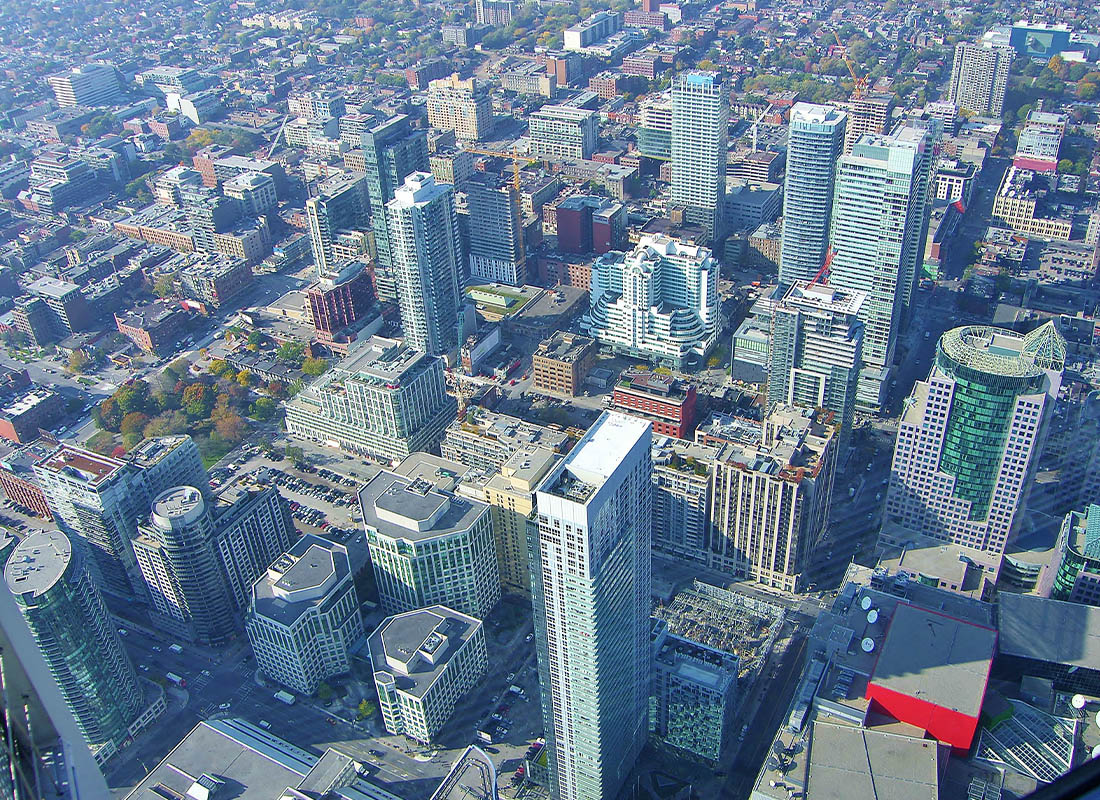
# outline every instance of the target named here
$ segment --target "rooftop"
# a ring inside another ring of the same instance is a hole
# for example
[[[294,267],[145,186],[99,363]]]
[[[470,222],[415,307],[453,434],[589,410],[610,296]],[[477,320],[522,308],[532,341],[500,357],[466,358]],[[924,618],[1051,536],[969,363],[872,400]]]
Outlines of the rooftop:
[[[565,433],[515,417],[477,407],[471,406],[465,417],[456,420],[449,426],[448,435],[461,436],[465,434],[484,439],[489,439],[512,448],[540,444],[557,451],[564,450],[569,438]]]
[[[0,411],[0,417],[9,418],[18,417],[56,396],[54,392],[45,388],[37,387],[6,399],[4,407]]]
[[[461,647],[476,636],[482,624],[473,617],[459,613],[440,604],[392,616],[383,621],[368,640],[371,661],[376,673],[387,673],[392,676],[398,690],[417,697],[423,697],[446,670],[448,662]]]
[[[939,796],[939,776],[948,754],[945,747],[933,740],[817,720],[814,724],[805,795],[809,798],[865,798],[888,797],[892,800],[930,800]]]
[[[423,541],[468,531],[489,508],[484,503],[464,498],[439,490],[429,481],[423,478],[409,478],[387,471],[381,471],[359,490],[364,526],[387,538],[410,541]]]
[[[338,375],[349,378],[380,381],[388,384],[387,388],[399,388],[401,378],[409,371],[427,358],[423,352],[406,346],[401,340],[372,336],[352,351],[346,358],[335,364],[330,371],[334,376]]]
[[[556,331],[551,336],[540,343],[534,355],[567,363],[573,363],[590,351],[595,347],[595,340],[587,336],[561,331]]]
[[[985,326],[965,326],[952,329],[944,333],[939,344],[939,351],[958,364],[994,375],[1009,377],[1033,377],[1052,369],[1060,372],[1065,366],[1066,342],[1051,321],[1024,335],[1009,330]]]
[[[908,603],[900,603],[895,611],[872,676],[872,684],[975,718],[979,715],[998,635],[994,629],[962,621],[938,612],[917,607]]]
[[[41,277],[33,282],[27,287],[30,292],[42,296],[55,299],[60,299],[70,294],[75,291],[78,292],[80,287],[76,284],[51,277]]]
[[[1000,654],[1087,669],[1097,670],[1100,663],[1100,607],[1011,593],[1000,593],[998,601],[998,629],[1000,634],[998,649]]]
[[[106,482],[126,465],[122,461],[100,455],[91,451],[77,448],[67,445],[61,445],[36,466],[44,470],[61,474],[66,478],[87,484],[93,489]]]
[[[205,504],[202,494],[197,488],[190,486],[178,486],[168,489],[157,496],[152,505],[152,515],[154,523],[166,529],[171,528],[173,523],[188,524],[198,519],[205,509]]]
[[[323,602],[334,588],[350,576],[350,561],[345,547],[318,536],[307,534],[276,560],[252,587],[252,607],[256,614],[289,626],[311,608]]]
[[[443,782],[429,800],[494,800],[498,797],[496,771],[489,756],[477,746],[471,745],[455,763]]]
[[[62,578],[72,558],[72,544],[61,531],[52,530],[33,533],[22,540],[14,549],[9,557],[5,570],[5,577],[10,591],[16,595],[30,594],[34,597],[40,596],[51,588]]]
[[[764,421],[762,437],[755,442],[750,441],[738,443],[724,442],[719,448],[716,460],[754,472],[760,472],[779,479],[796,481],[816,476],[821,464],[821,459],[830,443],[834,443],[839,431],[839,424],[835,422],[829,412],[785,406],[778,406]],[[749,428],[741,432],[750,434]]]
[[[615,412],[604,412],[574,447],[559,468],[557,474],[550,477],[539,492],[555,495],[579,504],[587,504],[614,473],[636,442],[643,437],[650,438],[651,424],[639,418]]]

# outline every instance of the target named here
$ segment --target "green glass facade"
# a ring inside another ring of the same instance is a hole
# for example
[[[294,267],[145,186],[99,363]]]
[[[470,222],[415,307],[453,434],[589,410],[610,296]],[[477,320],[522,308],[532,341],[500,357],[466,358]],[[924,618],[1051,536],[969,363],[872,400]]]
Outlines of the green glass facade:
[[[1075,590],[1079,577],[1082,572],[1100,576],[1100,506],[1092,503],[1085,514],[1070,512],[1064,520],[1059,540],[1060,560],[1054,579],[1050,595],[1052,599],[1079,602],[1090,599],[1081,597]]]
[[[994,486],[998,477],[1006,441],[1018,396],[1043,392],[1046,379],[1045,373],[1015,376],[994,374],[960,363],[945,352],[942,341],[936,355],[936,366],[956,381],[939,464],[941,470],[955,477],[955,495],[971,502],[970,517],[971,521],[983,521],[987,517]]]

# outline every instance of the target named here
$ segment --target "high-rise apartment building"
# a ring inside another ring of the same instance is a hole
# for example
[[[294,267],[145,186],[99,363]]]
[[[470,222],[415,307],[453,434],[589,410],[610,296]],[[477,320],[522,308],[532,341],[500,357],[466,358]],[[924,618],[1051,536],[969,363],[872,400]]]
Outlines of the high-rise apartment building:
[[[478,85],[476,78],[460,79],[456,72],[451,77],[430,81],[426,102],[428,120],[431,127],[443,131],[454,131],[456,139],[460,141],[475,142],[487,137],[493,126],[492,98],[486,89]]]
[[[143,696],[134,667],[122,648],[115,626],[92,579],[80,550],[61,531],[43,531],[30,534],[14,548],[5,568],[6,582],[81,732],[93,751],[113,752],[130,734],[130,728],[139,718],[143,709]]]
[[[319,274],[338,273],[337,256],[333,248],[342,231],[365,231],[369,229],[369,217],[370,203],[367,192],[367,178],[363,173],[349,172],[333,176],[323,181],[318,188],[318,194],[306,200],[306,213],[313,256]]]
[[[493,530],[496,545],[497,563],[502,589],[508,592],[530,596],[531,579],[527,541],[528,527],[532,523],[535,506],[535,492],[540,482],[560,458],[551,448],[533,445],[521,448],[503,463],[499,473],[493,475],[484,486],[484,498],[491,508]]]
[[[867,294],[859,314],[864,324],[863,363],[857,398],[859,406],[873,409],[881,407],[888,386],[897,338],[915,286],[924,250],[929,183],[932,152],[927,130],[906,126],[885,137],[867,135],[854,145],[852,153],[839,158],[832,211],[831,244],[835,252],[830,269],[829,284],[843,290]]]
[[[863,134],[889,134],[890,118],[895,99],[893,93],[888,94],[871,94],[860,97],[854,97],[841,105],[847,114],[847,121],[845,131],[843,153],[850,154],[855,143]]]
[[[361,148],[364,154],[372,227],[374,232],[377,261],[375,280],[377,294],[381,300],[397,301],[397,290],[391,271],[392,265],[387,227],[386,204],[393,199],[395,191],[411,173],[431,171],[426,131],[413,129],[407,115],[397,115],[368,129],[361,137]]]
[[[667,162],[672,156],[673,103],[670,92],[662,94],[648,95],[639,103],[639,122],[637,132],[637,140],[639,152],[642,156]]]
[[[382,607],[389,613],[398,613],[435,604],[442,604],[482,620],[500,600],[500,584],[494,546],[490,509],[485,503],[460,496],[435,486],[423,477],[408,477],[383,470],[360,490],[359,497],[371,560]]]
[[[121,596],[144,591],[144,585],[131,543],[136,534],[138,521],[148,514],[152,498],[165,489],[180,484],[207,486],[208,479],[196,446],[189,436],[146,439],[122,461],[68,445],[62,445],[34,466],[35,476],[58,527],[69,536],[79,536],[89,547],[98,586],[103,590]]]
[[[433,356],[454,356],[462,339],[461,322],[462,297],[459,278],[462,255],[452,186],[437,183],[428,172],[417,172],[409,175],[386,207],[392,274],[396,282],[402,327],[407,345]]]
[[[333,443],[347,450],[389,460],[403,458],[416,451],[433,449],[455,414],[456,401],[446,394],[441,360],[408,347],[398,340],[374,336],[369,339],[285,404],[288,434],[316,441]]]
[[[293,94],[288,97],[288,109],[290,114],[310,119],[337,118],[343,116],[346,110],[346,101],[343,93],[333,90],[316,90],[297,94]]]
[[[652,671],[649,619],[651,574],[650,533],[651,432],[649,422],[605,411],[563,461],[550,472],[537,491],[537,531],[532,531],[532,597],[551,794],[561,800],[610,800],[616,797],[633,767],[647,737],[648,700]]]
[[[531,154],[534,158],[550,160],[575,159],[589,159],[595,151],[598,135],[599,114],[595,111],[574,106],[556,105],[544,107],[529,116],[529,134],[531,146]]]
[[[829,228],[833,199],[836,162],[842,151],[848,116],[834,107],[807,103],[797,103],[791,108],[783,202],[784,221],[779,266],[779,282],[786,284],[812,279],[824,265],[829,246]]]
[[[248,608],[252,585],[281,553],[286,552],[299,537],[287,501],[273,485],[252,483],[246,486],[233,484],[221,490],[215,497],[211,511],[217,531],[215,541],[219,561],[233,599],[235,611],[242,613]]]
[[[486,25],[496,27],[504,27],[510,24],[517,11],[519,5],[518,0],[475,0],[476,23],[480,26]]]
[[[133,548],[155,612],[154,621],[175,637],[210,645],[222,644],[238,629],[234,605],[216,547],[216,527],[202,493],[193,486],[177,486],[164,491],[154,499],[149,523],[139,527]]]
[[[514,286],[523,286],[527,281],[527,266],[521,238],[524,234],[521,216],[520,199],[511,181],[498,174],[479,172],[473,175],[466,184],[467,206],[469,217],[469,265],[471,278],[476,281],[503,283]]]
[[[60,107],[83,106],[95,107],[109,105],[121,100],[122,92],[118,72],[113,65],[98,63],[90,63],[75,67],[65,73],[48,77],[47,81],[54,92],[57,103]]]
[[[711,241],[722,238],[727,164],[729,107],[729,88],[721,83],[718,74],[707,72],[690,72],[677,77],[672,87],[671,184],[670,203],[682,208],[685,220],[702,226]]]
[[[1016,54],[1012,47],[999,41],[994,33],[990,32],[978,43],[961,42],[956,45],[950,82],[948,86],[947,99],[959,107],[979,115],[999,117],[1002,113],[1010,68]]]
[[[863,325],[858,316],[867,297],[862,292],[848,291],[818,283],[812,284],[800,282],[793,285],[772,312],[768,349],[767,397],[769,406],[792,405],[807,408],[825,408],[835,413],[842,426],[842,436],[852,428],[859,377],[862,364]]]
[[[643,236],[631,253],[612,252],[598,258],[591,267],[590,308],[582,323],[587,334],[621,354],[648,359],[681,369],[687,362],[703,360],[716,343],[720,330],[718,286],[719,265],[709,249],[657,234]]]
[[[1051,322],[1025,335],[993,327],[961,327],[945,332],[939,341],[928,379],[918,382],[904,407],[895,447],[880,543],[903,545],[915,535],[960,546],[971,554],[971,561],[986,570],[988,581],[995,581],[1004,549],[1017,531],[1061,382],[1067,344]]]
[[[661,553],[683,562],[707,564],[708,560],[706,548],[710,530],[710,500],[713,466],[717,451],[713,448],[666,436],[656,436],[653,443],[652,514],[652,548],[655,553]]]
[[[268,174],[256,172],[243,172],[222,183],[222,188],[226,197],[236,200],[241,214],[250,218],[271,213],[276,209],[278,202],[274,179]]]
[[[714,476],[711,517],[714,528],[710,550],[711,566],[741,578],[786,591],[801,591],[807,583],[806,570],[826,531],[837,455],[838,422],[831,412],[782,406],[775,409],[765,418],[760,443],[726,443],[721,446],[713,464]]]
[[[364,631],[347,548],[318,536],[310,534],[303,537],[273,563],[253,586],[246,628],[259,667],[265,675],[298,692],[311,696],[323,680],[351,670],[350,647],[362,636]]]

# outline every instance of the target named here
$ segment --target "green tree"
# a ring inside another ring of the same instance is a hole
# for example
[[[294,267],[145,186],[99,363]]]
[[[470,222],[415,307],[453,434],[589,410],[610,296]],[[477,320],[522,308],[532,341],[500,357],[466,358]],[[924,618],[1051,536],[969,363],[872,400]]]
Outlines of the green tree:
[[[300,364],[303,358],[304,350],[304,344],[300,342],[286,342],[278,348],[276,355],[278,359],[291,363]]]
[[[187,387],[184,391],[182,399],[183,409],[190,419],[208,419],[215,403],[213,393],[204,384],[196,383]]]
[[[255,330],[250,332],[247,339],[247,344],[260,346],[266,341],[266,337],[261,331]]]
[[[357,708],[357,719],[361,721],[373,717],[378,711],[378,707],[372,700],[364,699],[359,704]]]
[[[272,419],[275,415],[278,407],[276,402],[272,399],[267,397],[259,397],[252,405],[250,415],[257,420],[266,421]]]
[[[328,367],[328,362],[320,358],[305,358],[301,365],[302,370],[306,375],[313,376],[318,376],[324,373]]]
[[[232,368],[225,359],[214,359],[209,363],[207,370],[209,373],[215,376],[220,377]]]
[[[301,447],[291,445],[286,447],[284,452],[286,457],[296,464],[302,464],[306,463],[305,455],[303,450]]]
[[[143,380],[135,380],[123,385],[113,394],[123,415],[137,411],[145,412],[149,401],[149,385]]]
[[[333,688],[328,683],[321,681],[317,688],[317,696],[322,702],[326,702],[334,698],[335,693]]]
[[[87,353],[80,349],[72,351],[68,360],[68,369],[76,373],[83,373],[88,369],[92,362],[92,360]]]

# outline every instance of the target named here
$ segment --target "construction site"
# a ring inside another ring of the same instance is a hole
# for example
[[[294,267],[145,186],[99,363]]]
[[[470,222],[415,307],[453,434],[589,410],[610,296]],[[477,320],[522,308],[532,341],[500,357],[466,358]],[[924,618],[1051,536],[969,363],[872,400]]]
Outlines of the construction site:
[[[787,614],[781,606],[754,598],[737,594],[695,579],[692,586],[679,592],[668,603],[659,603],[651,615],[665,622],[670,633],[736,655],[740,660],[739,681],[752,680],[759,674],[781,633]]]

